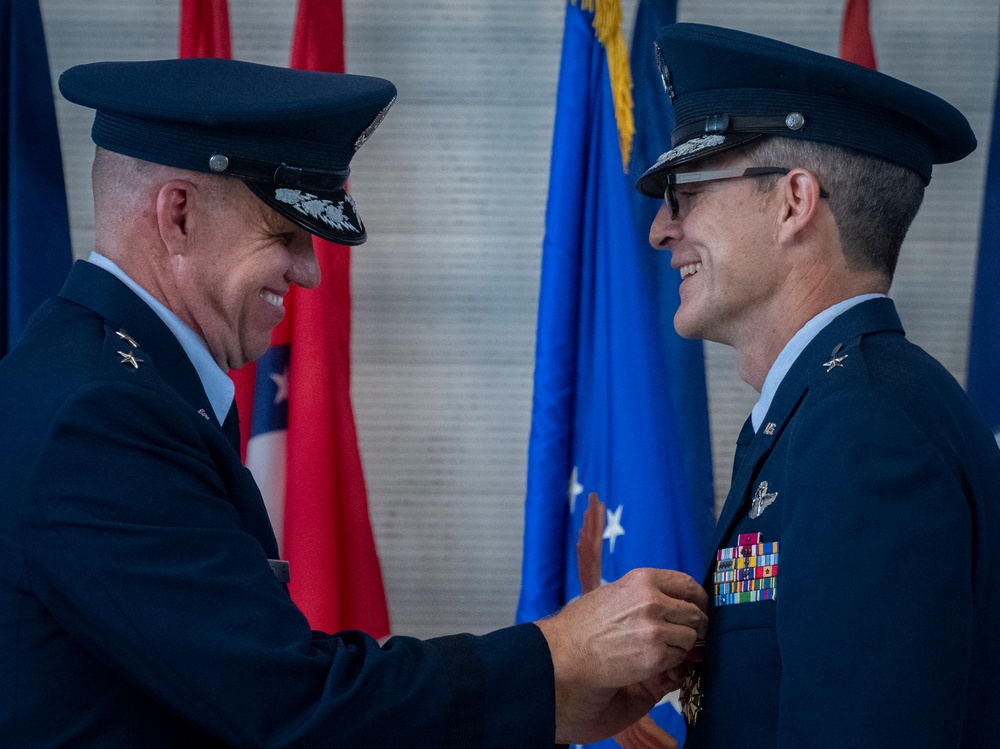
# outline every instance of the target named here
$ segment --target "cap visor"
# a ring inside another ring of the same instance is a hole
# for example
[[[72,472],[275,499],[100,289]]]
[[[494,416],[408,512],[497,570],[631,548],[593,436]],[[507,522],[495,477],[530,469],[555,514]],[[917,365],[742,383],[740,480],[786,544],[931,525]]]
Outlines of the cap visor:
[[[315,236],[337,243],[350,246],[359,245],[366,241],[366,229],[357,213],[354,199],[343,189],[333,191],[301,190],[248,180],[244,180],[245,184],[262,200],[279,213]]]
[[[686,141],[660,156],[654,165],[641,175],[636,183],[637,190],[644,195],[655,198],[663,198],[665,183],[665,175],[673,171],[680,165],[690,163],[744,144],[762,136],[758,133],[731,133],[726,135],[718,134],[701,135]]]

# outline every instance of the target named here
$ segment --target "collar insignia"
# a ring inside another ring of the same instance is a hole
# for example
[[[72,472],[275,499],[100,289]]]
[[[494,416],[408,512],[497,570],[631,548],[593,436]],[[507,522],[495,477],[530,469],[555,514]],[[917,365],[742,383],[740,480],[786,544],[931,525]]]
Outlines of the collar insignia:
[[[845,355],[838,357],[833,358],[822,365],[826,368],[827,373],[831,372],[834,368],[839,367],[843,367],[842,363],[848,356],[846,353]]]

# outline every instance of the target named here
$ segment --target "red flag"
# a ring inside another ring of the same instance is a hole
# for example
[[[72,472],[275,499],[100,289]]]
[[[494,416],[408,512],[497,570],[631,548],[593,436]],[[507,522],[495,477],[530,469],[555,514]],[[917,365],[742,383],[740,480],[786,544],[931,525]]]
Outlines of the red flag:
[[[179,54],[180,58],[203,57],[231,58],[230,27],[227,0],[181,0]]]
[[[271,347],[261,359],[229,374],[235,383],[244,457],[259,485],[291,575],[290,593],[314,629],[329,631],[358,629],[380,638],[390,633],[384,588],[369,517],[367,497],[350,396],[350,253],[345,247],[314,238],[323,283],[314,291],[293,287],[284,298],[286,316],[272,334]],[[291,67],[329,72],[344,72],[343,16],[341,0],[302,0],[298,7],[291,59]],[[214,56],[229,56],[228,16],[225,0],[182,0],[181,49]]]
[[[847,0],[842,25],[840,45],[840,58],[873,69],[877,69],[873,42],[870,29],[869,0]]]
[[[293,572],[289,590],[314,627],[328,630],[359,629],[381,638],[391,632],[379,561],[376,552],[350,394],[350,348],[351,314],[349,248],[313,238],[322,274],[321,286],[312,290],[294,288],[285,300],[290,331],[289,396],[284,533],[284,553]],[[342,0],[299,0],[291,54],[291,67],[328,72],[345,72]]]

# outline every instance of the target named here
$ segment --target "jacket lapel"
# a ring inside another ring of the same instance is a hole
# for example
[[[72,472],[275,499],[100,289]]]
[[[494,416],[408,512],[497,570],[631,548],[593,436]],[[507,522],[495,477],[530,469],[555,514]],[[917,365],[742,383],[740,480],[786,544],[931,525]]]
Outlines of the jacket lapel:
[[[860,303],[844,312],[818,333],[797,358],[782,381],[760,428],[754,436],[739,465],[734,467],[733,480],[715,532],[711,548],[713,561],[717,549],[730,534],[752,492],[754,480],[775,443],[808,391],[810,380],[825,373],[824,364],[834,357],[832,353],[838,345],[843,346],[865,334],[887,330],[904,332],[891,299],[881,298]]]

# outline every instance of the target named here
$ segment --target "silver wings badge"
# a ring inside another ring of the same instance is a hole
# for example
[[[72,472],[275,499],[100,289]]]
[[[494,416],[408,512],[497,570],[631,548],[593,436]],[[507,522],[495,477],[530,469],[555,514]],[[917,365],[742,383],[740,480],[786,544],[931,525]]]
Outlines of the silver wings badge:
[[[750,519],[756,519],[763,513],[766,508],[773,504],[779,494],[777,492],[767,493],[768,481],[761,481],[756,490],[752,499],[751,508],[748,514]]]

